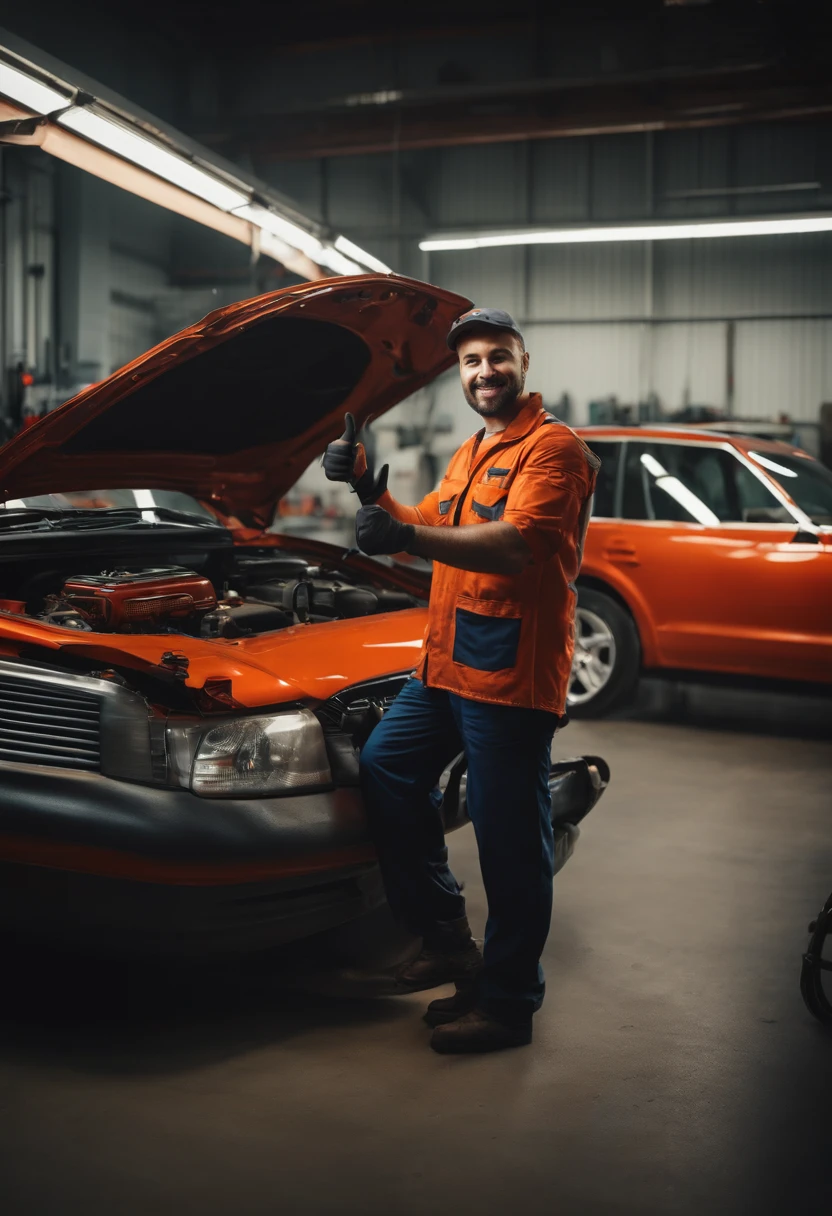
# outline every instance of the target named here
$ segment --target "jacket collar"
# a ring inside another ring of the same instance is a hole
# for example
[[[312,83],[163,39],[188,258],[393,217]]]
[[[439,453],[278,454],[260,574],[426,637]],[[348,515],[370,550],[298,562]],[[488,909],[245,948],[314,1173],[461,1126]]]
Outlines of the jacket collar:
[[[543,412],[542,397],[540,393],[530,393],[521,398],[523,403],[518,413],[505,429],[496,436],[496,443],[501,445],[508,442],[512,442],[527,437],[540,423],[540,417]],[[485,429],[483,428],[472,437],[471,442],[475,450],[479,448],[480,444],[485,436]]]

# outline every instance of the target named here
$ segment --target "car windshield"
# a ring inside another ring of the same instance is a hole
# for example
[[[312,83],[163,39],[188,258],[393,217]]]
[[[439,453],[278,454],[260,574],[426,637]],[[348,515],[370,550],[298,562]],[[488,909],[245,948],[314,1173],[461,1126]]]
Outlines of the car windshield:
[[[192,514],[202,519],[218,523],[216,517],[196,499],[186,493],[166,490],[148,490],[116,489],[60,492],[14,499],[0,504],[0,508],[11,510],[28,509],[67,509],[100,510],[135,508],[152,513],[155,508]]]
[[[773,475],[787,494],[816,525],[832,525],[832,472],[817,461],[810,458],[791,454],[758,452],[751,450],[748,456]]]

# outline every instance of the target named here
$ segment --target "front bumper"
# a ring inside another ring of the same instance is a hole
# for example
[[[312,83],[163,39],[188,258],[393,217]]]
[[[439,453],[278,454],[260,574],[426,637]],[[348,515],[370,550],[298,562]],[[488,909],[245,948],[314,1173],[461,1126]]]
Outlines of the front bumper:
[[[316,794],[245,800],[207,800],[182,790],[156,788],[114,780],[100,774],[0,763],[0,924],[21,931],[95,947],[171,952],[258,949],[305,937],[360,916],[384,901],[359,790],[349,787]]]

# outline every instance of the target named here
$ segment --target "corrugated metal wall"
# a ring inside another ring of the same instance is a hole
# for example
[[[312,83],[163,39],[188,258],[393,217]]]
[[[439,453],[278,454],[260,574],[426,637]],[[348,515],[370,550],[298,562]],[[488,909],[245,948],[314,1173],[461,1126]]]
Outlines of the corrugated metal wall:
[[[787,412],[796,420],[817,421],[820,402],[832,399],[832,359],[827,353],[832,311],[832,235],[576,246],[513,248],[418,255],[418,239],[427,232],[534,225],[765,215],[827,210],[832,206],[832,142],[828,123],[787,123],[442,149],[400,155],[274,165],[274,183],[399,269],[456,290],[478,303],[504,306],[526,327],[532,359],[531,383],[554,405],[566,392],[573,401],[573,421],[586,421],[589,401],[613,395],[630,404],[655,394],[668,411],[689,404],[731,406],[736,415],[765,417]],[[443,383],[439,396],[462,428],[471,424]],[[733,399],[729,395],[729,350],[733,345]]]
[[[586,420],[590,401],[612,395],[632,404],[655,394],[667,410],[689,403],[724,407],[729,401],[729,350],[733,350],[733,410],[744,417],[789,413],[797,420],[815,421],[821,401],[832,400],[832,357],[828,354],[832,308],[832,236],[815,236],[522,248],[423,255],[417,241],[428,232],[455,229],[815,211],[832,209],[832,143],[829,124],[812,122],[464,147],[271,165],[273,183],[313,214],[372,250],[401,272],[430,279],[478,302],[505,306],[526,327],[532,359],[531,382],[553,406],[568,393],[576,423]],[[3,367],[19,358],[38,369],[49,357],[89,379],[107,373],[186,321],[204,304],[200,293],[170,288],[171,216],[65,166],[59,169],[33,149],[3,149],[6,178],[4,273]],[[437,399],[463,433],[472,422],[450,381],[440,384]],[[55,276],[55,224],[60,229],[61,275]],[[232,297],[220,285],[209,302],[219,304]],[[60,352],[51,330],[60,320]]]
[[[134,253],[110,247],[110,304],[108,312],[109,370],[116,370],[157,343],[165,334],[161,325],[156,297],[167,286],[168,276],[163,268],[138,256]]]
[[[107,202],[109,261],[109,328],[108,373],[119,368],[160,341],[169,331],[159,305],[170,279],[172,217],[168,212],[141,199],[98,182]]]
[[[0,215],[0,366],[3,370],[0,415],[17,413],[17,365],[34,376],[34,384],[23,391],[23,413],[37,413],[64,400],[82,385],[106,375],[156,343],[167,331],[157,301],[169,283],[170,214],[29,147],[0,148],[0,172],[2,176],[2,211]]]
[[[729,323],[736,332],[733,411],[740,416],[766,416],[786,411],[796,420],[815,421],[820,403],[832,397],[832,366],[824,339],[832,317],[832,238],[823,234],[812,236],[656,243],[651,256],[644,244],[514,248],[430,255],[429,278],[478,302],[507,308],[525,327],[533,360],[531,378],[551,402],[566,392],[574,399],[576,421],[585,421],[588,401],[613,394],[623,401],[645,400],[654,392],[667,410],[691,403],[726,406]]]
[[[57,355],[55,341],[56,250],[54,176],[54,163],[26,148],[9,147],[0,149],[0,362],[5,378],[2,395],[8,399],[16,393],[11,383],[19,365],[36,377],[36,383],[25,395],[33,399],[42,396],[45,382],[54,374]]]

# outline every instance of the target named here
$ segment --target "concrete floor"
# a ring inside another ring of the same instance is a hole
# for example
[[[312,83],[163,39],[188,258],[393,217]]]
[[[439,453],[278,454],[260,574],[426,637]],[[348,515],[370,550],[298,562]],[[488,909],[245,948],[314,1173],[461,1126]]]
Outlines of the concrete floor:
[[[662,1216],[719,1213],[789,1216],[832,1209],[832,1040],[805,1012],[798,992],[798,973],[806,926],[832,887],[831,703],[692,690],[676,696],[647,687],[637,711],[615,721],[575,723],[555,741],[557,753],[601,752],[612,766],[612,786],[585,826],[575,856],[558,879],[554,923],[545,958],[550,990],[530,1048],[482,1058],[437,1057],[420,1020],[424,997],[350,1002],[279,988],[256,966],[223,980],[129,971],[96,979],[62,959],[44,960],[40,975],[7,968],[0,1010],[0,1207],[6,1216],[28,1213],[142,1216],[198,1212],[203,1214],[412,1213]],[[455,869],[466,881],[473,921],[479,929],[485,916],[472,835],[468,828],[451,840]]]

